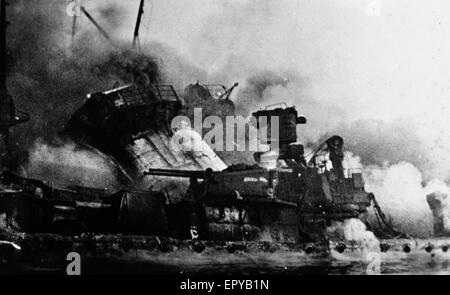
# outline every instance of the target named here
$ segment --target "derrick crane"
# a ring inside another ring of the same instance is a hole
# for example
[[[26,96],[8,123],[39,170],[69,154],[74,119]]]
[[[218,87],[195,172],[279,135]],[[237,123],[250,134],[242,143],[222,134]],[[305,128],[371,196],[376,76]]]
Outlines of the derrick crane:
[[[139,33],[140,26],[141,24],[142,16],[144,12],[143,7],[144,9],[144,0],[141,0],[139,6],[139,8],[136,23],[135,27],[133,41],[132,46],[135,50],[136,49],[140,50]]]

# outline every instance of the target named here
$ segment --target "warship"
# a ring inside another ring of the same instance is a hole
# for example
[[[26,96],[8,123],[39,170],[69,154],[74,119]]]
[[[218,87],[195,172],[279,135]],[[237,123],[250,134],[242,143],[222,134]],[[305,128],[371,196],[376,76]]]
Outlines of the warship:
[[[117,190],[75,184],[65,187],[54,185],[51,179],[31,179],[16,172],[7,160],[11,158],[8,141],[10,128],[33,118],[15,109],[13,101],[6,88],[6,2],[1,0],[1,26],[0,133],[2,141],[0,207],[0,258],[2,271],[22,273],[40,271],[65,272],[67,253],[76,252],[82,256],[88,273],[113,271],[144,273],[176,272],[200,266],[208,271],[217,270],[219,265],[238,265],[237,269],[245,273],[245,267],[270,265],[314,265],[315,258],[326,259],[363,250],[368,241],[349,239],[336,225],[357,221],[364,225],[380,239],[397,238],[389,241],[382,241],[374,246],[377,250],[399,249],[406,253],[416,248],[430,249],[430,245],[415,244],[391,226],[372,193],[366,191],[361,171],[344,169],[344,139],[337,135],[328,138],[307,157],[304,145],[298,143],[298,131],[307,121],[293,105],[277,104],[253,112],[254,119],[267,118],[267,126],[256,125],[255,129],[277,130],[277,136],[268,135],[266,144],[276,147],[264,152],[254,152],[254,164],[240,163],[226,164],[196,131],[188,127],[173,129],[172,122],[187,106],[208,105],[222,112],[220,116],[234,114],[236,108],[229,96],[238,83],[233,86],[190,84],[181,95],[170,85],[152,83],[148,85],[130,84],[88,94],[86,100],[68,120],[61,134],[86,149],[99,153],[110,162],[121,184]],[[201,152],[174,148],[171,140],[176,134],[199,141],[202,147]],[[140,4],[133,45],[138,46],[139,26],[144,4],[143,0]],[[379,223],[371,225],[367,217],[371,207]],[[279,126],[270,126],[276,120]]]

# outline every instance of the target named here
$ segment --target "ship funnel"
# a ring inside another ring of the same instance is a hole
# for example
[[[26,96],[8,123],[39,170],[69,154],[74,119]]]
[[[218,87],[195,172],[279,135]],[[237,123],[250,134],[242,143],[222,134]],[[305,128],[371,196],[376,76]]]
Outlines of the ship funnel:
[[[277,148],[277,159],[289,159],[293,160],[298,164],[306,164],[304,158],[304,147],[300,144],[295,144],[297,141],[297,124],[306,124],[306,118],[302,116],[298,116],[298,113],[295,107],[289,107],[285,103],[270,105],[263,110],[260,110],[251,114],[256,118],[257,124],[257,128],[260,130],[264,128],[266,129],[266,138],[260,138],[261,143],[279,147]],[[260,155],[256,155],[256,159],[260,157]]]
[[[267,128],[267,145],[274,141],[278,141],[280,144],[280,146],[296,142],[297,140],[297,124],[306,124],[306,118],[302,116],[298,116],[297,110],[293,107],[289,107],[284,103],[267,106],[264,110],[260,110],[252,114],[256,119],[258,123],[257,128]],[[272,126],[275,122],[279,125],[277,129],[278,133],[277,135],[270,133],[275,130],[276,126]],[[268,123],[266,126],[261,126],[259,123],[263,121]],[[260,120],[260,118],[264,118],[264,116],[266,120]],[[276,106],[280,106],[281,107],[272,108]]]

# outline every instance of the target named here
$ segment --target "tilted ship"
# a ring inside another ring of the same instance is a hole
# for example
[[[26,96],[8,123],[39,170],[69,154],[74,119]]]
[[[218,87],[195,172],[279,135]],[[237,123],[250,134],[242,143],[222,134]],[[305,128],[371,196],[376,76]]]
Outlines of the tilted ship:
[[[307,119],[298,116],[295,107],[280,107],[258,111],[253,114],[255,118],[266,117],[269,125],[275,115],[279,120],[279,149],[255,155],[262,161],[269,155],[272,166],[236,164],[228,167],[221,160],[205,143],[199,152],[174,148],[170,140],[174,135],[169,126],[182,104],[171,86],[154,85],[144,88],[129,86],[91,95],[84,105],[72,116],[66,127],[66,132],[77,141],[105,152],[120,166],[122,171],[142,187],[150,187],[154,195],[164,195],[163,201],[167,227],[163,229],[170,236],[189,237],[190,227],[198,228],[198,234],[212,240],[262,240],[264,236],[277,241],[317,240],[333,220],[356,218],[365,213],[371,202],[371,195],[365,191],[361,173],[354,173],[346,178],[343,166],[343,139],[337,135],[326,141],[325,146],[317,150],[309,164],[304,159],[303,145],[297,143],[297,123],[305,123]],[[329,171],[317,158],[324,149],[328,150],[334,167]],[[184,190],[177,189],[188,180],[189,182]],[[186,131],[195,136],[196,132],[188,127]],[[168,182],[178,183],[174,188]],[[196,85],[201,92],[204,86]]]
[[[362,174],[356,171],[346,171],[342,164],[344,156],[343,139],[339,136],[330,137],[314,151],[310,159],[306,159],[304,146],[298,143],[297,124],[306,124],[306,118],[300,116],[294,106],[276,105],[253,112],[255,118],[267,117],[268,126],[255,126],[272,130],[271,122],[277,117],[279,125],[277,137],[268,136],[267,144],[277,143],[277,148],[264,152],[256,152],[254,165],[235,163],[229,166],[206,144],[198,133],[186,126],[174,131],[170,123],[185,106],[202,100],[229,114],[234,114],[234,106],[229,97],[236,84],[229,89],[223,86],[218,96],[211,90],[217,87],[197,84],[188,85],[184,94],[180,96],[171,85],[156,85],[138,86],[133,84],[89,94],[87,100],[69,119],[63,131],[64,135],[80,145],[100,153],[112,163],[122,187],[116,191],[79,185],[60,187],[51,184],[50,179],[31,179],[15,174],[3,163],[2,186],[0,193],[0,213],[5,217],[0,234],[0,254],[4,262],[18,267],[23,265],[61,267],[68,252],[75,251],[94,261],[136,263],[186,265],[195,262],[227,263],[228,259],[243,259],[243,255],[227,256],[237,253],[270,253],[282,251],[294,256],[300,253],[328,255],[331,242],[335,241],[339,252],[344,251],[343,237],[331,235],[328,230],[334,223],[352,219],[360,219],[368,225],[366,218],[369,207],[373,204],[380,221],[379,226],[371,228],[382,237],[391,237],[400,235],[387,222],[373,195],[365,190]],[[1,136],[7,141],[10,126],[27,120],[28,116],[16,111],[6,89],[5,74],[2,69],[1,100]],[[175,134],[200,141],[201,152],[174,148],[170,142]],[[6,65],[5,4],[2,0],[2,65]],[[201,257],[187,258],[194,252],[203,253]]]

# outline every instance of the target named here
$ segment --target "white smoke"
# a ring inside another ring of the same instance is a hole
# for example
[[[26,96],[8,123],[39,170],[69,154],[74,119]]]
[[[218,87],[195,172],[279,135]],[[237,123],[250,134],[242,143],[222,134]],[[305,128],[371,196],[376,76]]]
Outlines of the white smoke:
[[[380,206],[394,227],[395,227],[401,232],[417,237],[429,237],[433,235],[433,220],[432,213],[426,199],[427,194],[437,191],[448,194],[450,190],[446,183],[438,179],[433,179],[429,181],[425,181],[423,175],[419,169],[412,164],[407,162],[401,162],[394,164],[385,163],[381,166],[374,165],[364,166],[361,163],[360,158],[354,155],[350,152],[346,152],[344,164],[345,168],[361,169],[364,175],[366,190],[374,194]],[[375,221],[373,217],[371,221]]]
[[[373,192],[383,211],[391,218],[393,225],[397,227],[401,232],[408,233],[415,236],[432,236],[432,216],[431,211],[426,200],[426,190],[422,184],[422,175],[419,170],[410,163],[402,162],[391,166],[379,167],[370,167],[365,169],[366,177],[366,190]]]
[[[347,219],[342,222],[338,221],[333,222],[331,226],[327,228],[327,234],[335,238],[342,240],[358,242],[360,243],[362,249],[366,251],[379,251],[379,241],[371,231],[368,231],[364,223],[360,219],[353,218]]]
[[[361,156],[364,164],[383,165],[383,158],[389,157],[391,163],[405,161],[413,163],[428,181],[434,179],[449,180],[450,147],[448,85],[450,74],[443,65],[450,59],[450,44],[441,24],[450,21],[449,2],[441,0],[426,4],[418,0],[406,0],[380,1],[380,14],[376,16],[368,15],[366,10],[373,0],[313,1],[291,1],[287,0],[241,1],[197,0],[181,3],[175,0],[161,1],[145,1],[144,13],[140,37],[143,52],[156,55],[159,59],[167,81],[176,83],[177,90],[197,80],[207,83],[222,83],[228,85],[237,81],[241,84],[233,99],[239,104],[250,104],[244,108],[253,110],[270,103],[284,101],[295,104],[301,113],[308,118],[308,125],[299,127],[302,142],[314,143],[327,133],[342,129],[342,125],[349,126],[344,139],[357,138],[351,150]],[[130,45],[140,0],[120,1],[86,1],[82,4],[115,40]],[[98,37],[99,43],[107,44],[88,20],[83,16],[78,19],[77,38],[88,33]],[[61,39],[70,47],[71,19],[61,9],[62,18],[67,17],[63,33],[54,37]],[[379,128],[365,128],[370,120],[377,120],[383,123]],[[369,151],[376,156],[360,153],[362,149]]]
[[[28,164],[25,168],[27,174],[26,177],[35,178],[50,182],[60,186],[79,185],[97,188],[108,188],[112,189],[118,186],[117,173],[115,165],[103,155],[92,150],[82,149],[73,143],[68,143],[62,146],[52,146],[37,140],[30,152]]]

